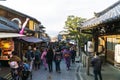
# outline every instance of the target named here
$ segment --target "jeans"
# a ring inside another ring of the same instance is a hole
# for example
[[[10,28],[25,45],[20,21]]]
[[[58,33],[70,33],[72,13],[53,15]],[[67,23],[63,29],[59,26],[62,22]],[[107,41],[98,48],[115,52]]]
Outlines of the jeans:
[[[102,80],[102,78],[101,71],[99,69],[98,71],[94,70],[94,76],[95,80],[98,80],[98,75],[99,77],[99,79]]]
[[[60,62],[59,61],[55,61],[56,69],[56,71],[60,71]]]
[[[48,62],[49,73],[50,72],[52,72],[53,71],[52,66],[52,61]]]

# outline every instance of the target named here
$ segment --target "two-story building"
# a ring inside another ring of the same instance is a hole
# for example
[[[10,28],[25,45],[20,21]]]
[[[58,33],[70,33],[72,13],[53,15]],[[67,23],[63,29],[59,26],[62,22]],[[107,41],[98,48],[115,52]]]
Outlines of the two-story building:
[[[35,43],[39,43],[43,40],[41,38],[40,40],[41,30],[40,32],[41,27],[40,29],[41,22],[36,19],[32,17],[17,11],[9,8],[2,5],[0,5],[0,57],[1,55],[0,60],[8,60],[8,56],[11,52],[11,51],[15,50],[19,53],[17,54],[22,57],[22,53],[25,53],[25,51],[28,47],[29,46],[33,46],[31,47],[37,46],[39,45]],[[22,33],[20,32],[21,30],[22,32]],[[23,28],[24,27],[26,28]]]

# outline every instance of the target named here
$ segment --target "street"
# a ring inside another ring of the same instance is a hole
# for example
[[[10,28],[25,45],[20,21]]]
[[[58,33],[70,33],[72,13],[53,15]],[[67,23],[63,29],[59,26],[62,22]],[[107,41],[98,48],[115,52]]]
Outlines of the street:
[[[33,70],[33,80],[76,80],[76,73],[75,75],[77,66],[76,64],[72,64],[71,66],[71,70],[67,71],[66,68],[65,62],[63,60],[61,63],[61,73],[57,73],[55,70],[55,66],[53,62],[53,72],[51,73],[49,73],[49,71],[44,69],[44,68],[43,64],[40,69],[40,70],[37,71]]]

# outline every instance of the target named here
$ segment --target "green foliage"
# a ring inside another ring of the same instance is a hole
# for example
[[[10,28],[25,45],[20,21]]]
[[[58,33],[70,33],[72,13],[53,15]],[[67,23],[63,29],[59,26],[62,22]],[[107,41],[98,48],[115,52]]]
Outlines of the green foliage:
[[[83,44],[84,44],[86,40],[88,40],[91,36],[86,34],[80,33],[79,29],[77,28],[80,27],[81,27],[81,23],[85,21],[87,19],[79,17],[71,15],[69,16],[68,16],[66,21],[65,22],[65,26],[64,27],[69,33],[70,34],[66,36],[69,36],[70,39],[73,39],[77,41],[78,40],[79,45],[83,46]]]

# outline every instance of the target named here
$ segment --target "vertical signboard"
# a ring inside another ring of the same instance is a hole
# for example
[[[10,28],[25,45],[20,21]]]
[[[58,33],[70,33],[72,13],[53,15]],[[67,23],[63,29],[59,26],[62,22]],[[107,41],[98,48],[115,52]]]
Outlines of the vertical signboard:
[[[115,45],[115,61],[118,63],[120,63],[120,44],[116,44],[118,45]]]
[[[88,41],[87,44],[87,51],[90,52],[94,52],[94,43],[92,41]]]

